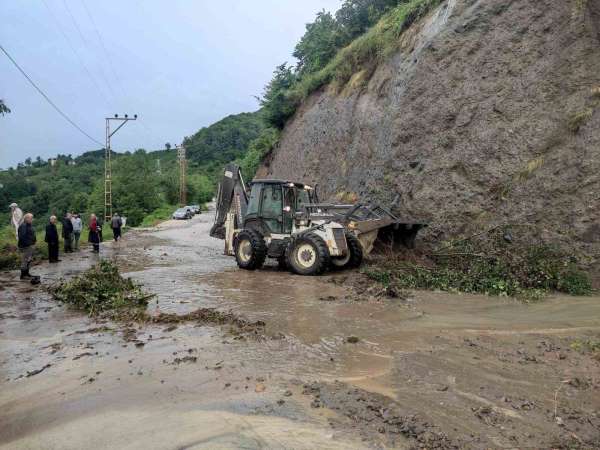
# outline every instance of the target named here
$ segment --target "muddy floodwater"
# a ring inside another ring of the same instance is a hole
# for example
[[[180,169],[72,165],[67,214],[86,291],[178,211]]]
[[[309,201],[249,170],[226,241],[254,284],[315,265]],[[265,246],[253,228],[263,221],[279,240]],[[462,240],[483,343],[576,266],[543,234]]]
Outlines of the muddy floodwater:
[[[494,448],[600,448],[600,361],[587,344],[600,341],[600,298],[554,296],[530,306],[512,299],[415,291],[407,298],[377,298],[355,291],[360,272],[343,272],[314,278],[295,276],[271,266],[256,272],[238,271],[234,259],[222,255],[223,242],[208,237],[213,215],[205,213],[189,221],[167,222],[154,229],[128,232],[120,243],[105,243],[99,257],[85,250],[61,257],[61,264],[36,266],[32,272],[42,275],[42,287],[19,282],[17,272],[0,272],[0,449],[231,449]],[[114,259],[126,275],[142,283],[156,298],[149,306],[149,312],[187,313],[201,307],[212,307],[267,324],[264,331],[241,335],[227,326],[199,326],[191,322],[170,326],[97,322],[52,301],[42,288],[56,279],[73,276],[97,262],[100,257]]]

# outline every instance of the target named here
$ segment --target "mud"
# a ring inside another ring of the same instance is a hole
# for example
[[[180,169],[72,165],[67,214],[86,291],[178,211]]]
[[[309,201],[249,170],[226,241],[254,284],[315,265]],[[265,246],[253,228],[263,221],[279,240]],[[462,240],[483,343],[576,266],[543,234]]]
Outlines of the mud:
[[[0,273],[0,448],[311,448],[544,448],[559,447],[600,448],[600,363],[592,352],[572,343],[600,341],[600,298],[554,296],[539,304],[525,305],[512,299],[427,292],[408,292],[394,298],[365,290],[358,273],[340,273],[317,278],[297,277],[270,266],[256,273],[238,271],[233,260],[222,255],[222,242],[208,238],[212,217],[204,214],[188,222],[168,222],[157,228],[127,234],[120,244],[104,244],[101,257],[115,259],[124,272],[157,296],[145,312],[157,322],[97,322],[52,301],[42,289],[19,283],[16,273]],[[43,283],[80,273],[96,262],[94,254],[83,252],[64,256],[62,264],[36,266]],[[277,339],[240,339],[239,326]]]

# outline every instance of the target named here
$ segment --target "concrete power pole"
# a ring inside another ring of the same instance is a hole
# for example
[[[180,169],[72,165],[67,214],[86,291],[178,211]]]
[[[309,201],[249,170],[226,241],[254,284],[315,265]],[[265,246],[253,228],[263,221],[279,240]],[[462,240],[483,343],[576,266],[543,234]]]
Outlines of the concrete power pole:
[[[177,152],[177,156],[179,164],[179,187],[180,199],[179,197],[180,206],[185,206],[187,202],[186,196],[187,192],[186,183],[186,168],[187,170],[186,152],[185,148],[183,145],[179,147],[176,146]]]
[[[117,113],[113,118],[105,118],[106,124],[105,164],[104,186],[105,188],[104,220],[106,224],[111,220],[113,212],[112,183],[111,145],[111,137],[130,120],[137,120],[137,114],[135,114],[133,118],[129,118],[127,114],[120,118]],[[121,123],[111,134],[110,126],[111,121],[120,121]]]

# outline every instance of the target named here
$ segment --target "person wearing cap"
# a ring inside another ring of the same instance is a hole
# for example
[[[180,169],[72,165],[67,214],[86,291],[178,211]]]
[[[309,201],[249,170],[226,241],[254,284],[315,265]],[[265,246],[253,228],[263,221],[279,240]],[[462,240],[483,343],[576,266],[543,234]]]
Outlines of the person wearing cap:
[[[9,205],[11,212],[11,222],[15,229],[15,235],[18,236],[18,230],[19,226],[23,223],[23,214],[22,210],[18,207],[17,203],[13,203]]]
[[[32,279],[33,277],[29,272],[29,268],[32,261],[35,248],[36,236],[33,226],[33,214],[28,213],[23,216],[23,223],[19,226],[17,231],[19,252],[21,256],[21,273],[20,278],[21,280],[28,279]]]

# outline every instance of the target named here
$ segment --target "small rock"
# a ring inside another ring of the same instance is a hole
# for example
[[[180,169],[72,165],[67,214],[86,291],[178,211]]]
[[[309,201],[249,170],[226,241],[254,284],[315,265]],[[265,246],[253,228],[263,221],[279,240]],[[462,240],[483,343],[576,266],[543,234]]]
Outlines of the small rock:
[[[558,426],[564,426],[564,422],[562,418],[557,416],[556,418],[555,416],[555,422],[556,422]]]
[[[266,386],[263,384],[262,383],[258,383],[255,388],[255,392],[260,393],[265,391],[266,390]]]
[[[355,336],[350,336],[346,338],[346,342],[349,343],[357,343],[359,342],[359,338]]]

